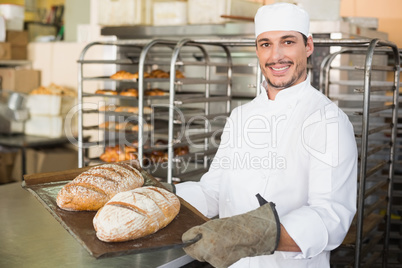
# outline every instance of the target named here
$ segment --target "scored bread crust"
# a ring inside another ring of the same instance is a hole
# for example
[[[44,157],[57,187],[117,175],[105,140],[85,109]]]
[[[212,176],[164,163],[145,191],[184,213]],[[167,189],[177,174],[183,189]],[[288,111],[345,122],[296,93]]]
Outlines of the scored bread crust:
[[[74,211],[96,211],[99,209],[117,193],[134,189],[140,187],[144,184],[144,178],[138,170],[128,164],[122,163],[116,163],[112,164],[106,164],[94,167],[80,174],[73,180],[65,185],[59,192],[56,199],[56,202],[59,207],[65,210]]]
[[[165,189],[152,186],[147,186],[124,192],[117,194],[98,211],[93,220],[93,224],[96,232],[96,236],[102,241],[107,242],[119,242],[137,239],[154,233],[168,225],[176,216],[180,210],[180,202],[177,196]]]

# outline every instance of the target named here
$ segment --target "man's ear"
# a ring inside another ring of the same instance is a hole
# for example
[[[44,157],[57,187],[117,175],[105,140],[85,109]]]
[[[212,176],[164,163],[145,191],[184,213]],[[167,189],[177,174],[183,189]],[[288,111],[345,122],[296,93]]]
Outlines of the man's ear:
[[[307,56],[308,57],[313,53],[314,49],[314,45],[312,36],[310,35],[307,40],[306,50]]]

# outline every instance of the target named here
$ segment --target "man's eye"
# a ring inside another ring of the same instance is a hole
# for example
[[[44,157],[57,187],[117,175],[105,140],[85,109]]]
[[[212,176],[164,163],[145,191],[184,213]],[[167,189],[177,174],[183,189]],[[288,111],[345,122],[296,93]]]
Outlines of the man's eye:
[[[288,40],[284,42],[285,44],[289,45],[295,43],[292,41]]]
[[[271,45],[268,43],[264,43],[260,46],[265,47],[269,47]]]

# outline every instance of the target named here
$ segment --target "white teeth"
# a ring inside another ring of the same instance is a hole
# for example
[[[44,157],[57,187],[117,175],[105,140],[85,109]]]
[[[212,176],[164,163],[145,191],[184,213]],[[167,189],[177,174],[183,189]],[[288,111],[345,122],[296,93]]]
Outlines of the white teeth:
[[[286,69],[290,67],[288,66],[287,66],[280,68],[276,68],[272,67],[273,70],[276,71],[281,71]]]

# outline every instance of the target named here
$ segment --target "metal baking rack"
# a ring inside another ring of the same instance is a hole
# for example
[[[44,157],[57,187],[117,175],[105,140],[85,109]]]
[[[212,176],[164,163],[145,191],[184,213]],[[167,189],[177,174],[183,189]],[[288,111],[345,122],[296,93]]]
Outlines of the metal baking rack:
[[[171,74],[169,82],[169,99],[165,106],[168,110],[167,120],[168,124],[166,150],[167,148],[167,167],[157,176],[163,176],[163,171],[167,182],[188,180],[201,175],[207,171],[211,156],[215,153],[217,148],[211,148],[211,137],[219,138],[215,134],[220,132],[223,127],[223,123],[211,127],[211,122],[217,118],[226,119],[230,112],[231,90],[231,69],[232,65],[230,52],[225,46],[211,42],[207,43],[196,42],[185,39],[176,43],[169,63],[170,73],[175,74],[178,69],[186,70],[193,69],[189,72],[185,71],[186,78],[177,78]],[[204,46],[213,46],[220,47],[224,52],[224,61],[213,61]],[[188,152],[183,155],[175,155],[174,150],[183,146],[189,148]],[[226,74],[219,76],[214,72],[218,66],[227,69]],[[214,112],[213,105],[223,105],[227,108],[220,112]],[[150,47],[160,44],[158,40],[153,40],[144,51],[148,51]],[[198,113],[192,115],[188,113],[189,106],[198,109]],[[140,66],[144,65],[146,54],[142,54],[140,58]],[[143,104],[139,95],[139,111]],[[201,56],[194,57],[196,52],[201,52]],[[185,162],[189,165],[185,168],[181,165]],[[140,78],[143,71],[141,67],[139,72]],[[184,94],[193,91],[197,94]],[[177,125],[181,126],[180,131],[176,129]],[[143,153],[139,150],[140,159]],[[181,115],[178,120],[177,112]],[[190,127],[196,125],[196,129]],[[213,91],[210,87],[215,87]]]
[[[388,267],[396,259],[391,256],[393,250],[390,246],[392,203],[397,140],[398,117],[397,113],[398,107],[400,61],[397,47],[391,42],[375,39],[371,40],[340,40],[329,45],[343,47],[339,51],[328,55],[321,64],[320,81],[320,90],[337,104],[350,118],[355,130],[355,135],[359,151],[358,188],[357,212],[349,232],[341,246],[332,252],[331,263],[333,267]],[[343,56],[343,62],[339,59]]]
[[[79,69],[78,89],[79,97],[78,122],[79,126],[78,139],[79,167],[100,162],[97,155],[93,157],[87,156],[90,148],[99,148],[100,153],[107,144],[115,145],[125,143],[138,142],[138,159],[147,160],[148,155],[154,151],[164,151],[168,152],[179,147],[190,147],[188,154],[177,156],[171,155],[167,163],[161,169],[154,166],[143,167],[150,171],[156,171],[157,176],[172,182],[172,175],[180,173],[181,179],[204,174],[208,166],[207,162],[217,149],[210,149],[209,138],[221,129],[223,125],[216,124],[212,127],[207,125],[206,121],[227,117],[230,110],[230,88],[231,84],[230,75],[231,61],[229,51],[221,45],[215,45],[223,48],[225,61],[212,61],[201,43],[196,45],[192,43],[180,44],[181,48],[186,47],[176,54],[173,61],[172,56],[178,44],[177,41],[154,39],[156,40],[124,40],[109,42],[95,42],[87,45],[83,50],[78,61]],[[101,111],[96,107],[86,107],[84,99],[99,98],[109,100],[126,101],[128,105],[138,107],[138,132],[127,138],[130,133],[118,131],[115,135],[109,130],[98,128],[98,124],[84,119],[85,115],[93,114],[105,119],[115,116],[125,118],[131,114],[108,111]],[[84,90],[86,81],[116,82],[116,92],[120,84],[127,84],[138,89],[138,98],[115,95],[102,95]],[[138,79],[116,80],[104,75],[94,76],[85,76],[84,71],[84,66],[90,64],[104,64],[115,65],[117,69],[123,69],[133,73],[138,71]],[[117,60],[85,60],[88,51],[95,46],[116,46]],[[156,68],[161,69],[169,68],[172,74],[180,69],[187,76],[179,78],[173,75],[169,78],[147,78],[144,74]],[[156,87],[164,88],[165,94],[158,96],[145,96],[145,91]],[[110,135],[101,135],[84,143],[85,131],[91,130],[99,133],[104,132]],[[222,112],[212,112],[211,106],[223,104],[227,107]],[[156,126],[151,132],[144,131],[143,122],[150,122]],[[218,67],[227,69],[226,74],[214,75],[213,71]],[[193,168],[184,170],[180,167],[180,163],[186,161]],[[159,139],[164,139],[171,145],[163,146],[154,143]],[[152,114],[144,114],[144,106],[150,106],[154,109]],[[203,143],[202,149],[194,151],[192,147],[193,143]],[[202,52],[202,58],[196,57],[194,53]],[[192,69],[190,76],[186,74],[186,68]],[[169,131],[174,134],[169,142]],[[150,161],[138,161],[143,165]],[[172,165],[173,161],[177,163],[174,169]],[[214,46],[213,43],[204,45]],[[183,134],[183,125],[186,129]]]
[[[117,91],[118,87],[123,84],[134,84],[138,83],[137,79],[110,79],[111,72],[108,77],[103,74],[97,75],[87,75],[87,71],[86,67],[94,65],[120,67],[134,72],[133,66],[138,66],[138,61],[134,58],[117,55],[111,59],[87,59],[89,53],[95,48],[102,47],[110,47],[116,52],[120,47],[127,47],[139,54],[142,50],[144,46],[151,41],[147,39],[139,40],[124,40],[114,41],[94,42],[90,43],[82,50],[78,60],[78,107],[77,111],[78,115],[78,166],[82,167],[99,162],[95,157],[91,156],[90,150],[94,150],[96,154],[103,146],[119,144],[123,139],[127,144],[127,140],[133,141],[137,139],[137,133],[132,133],[126,134],[123,130],[115,133],[100,129],[98,127],[100,121],[106,121],[109,119],[122,118],[126,117],[109,113],[100,112],[98,108],[102,105],[106,105],[109,100],[114,103],[125,100],[133,106],[137,106],[138,101],[137,98],[117,95],[103,95],[88,91],[86,83],[91,81],[115,83],[114,89]]]

